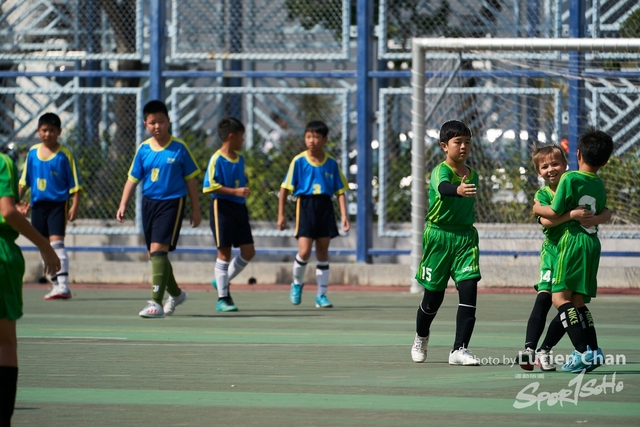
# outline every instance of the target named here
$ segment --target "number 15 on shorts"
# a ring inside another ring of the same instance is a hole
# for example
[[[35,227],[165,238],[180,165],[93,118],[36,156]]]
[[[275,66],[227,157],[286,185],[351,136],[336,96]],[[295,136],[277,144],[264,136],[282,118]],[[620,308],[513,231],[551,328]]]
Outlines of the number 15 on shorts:
[[[421,279],[426,281],[429,282],[431,281],[431,277],[432,269],[427,267],[423,267],[425,266],[421,267]]]

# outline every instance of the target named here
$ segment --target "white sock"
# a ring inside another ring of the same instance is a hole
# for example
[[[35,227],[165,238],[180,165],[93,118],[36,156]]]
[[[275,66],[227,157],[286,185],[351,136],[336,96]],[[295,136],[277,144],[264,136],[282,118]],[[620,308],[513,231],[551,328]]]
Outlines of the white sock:
[[[293,263],[293,280],[294,284],[302,285],[304,282],[304,277],[308,260],[304,260],[300,258],[300,257],[297,253]]]
[[[228,297],[229,280],[229,276],[228,271],[229,267],[229,263],[225,261],[216,260],[215,267],[215,272],[216,284],[219,298]]]
[[[329,262],[327,261],[322,262],[318,261],[316,269],[317,291],[317,296],[321,296],[326,295],[328,287],[329,281],[330,270],[329,269]]]
[[[51,279],[57,281],[58,286],[63,290],[68,290],[68,273],[69,263],[64,242],[60,240],[51,242],[51,245],[60,260],[61,264],[61,269]]]
[[[236,255],[238,256],[234,257],[229,266],[228,271],[229,281],[233,280],[247,265],[249,261],[244,260],[240,255]]]

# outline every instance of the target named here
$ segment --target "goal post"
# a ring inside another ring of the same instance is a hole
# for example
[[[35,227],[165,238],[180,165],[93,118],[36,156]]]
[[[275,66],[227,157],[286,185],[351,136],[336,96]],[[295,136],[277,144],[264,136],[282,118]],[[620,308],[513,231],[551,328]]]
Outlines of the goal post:
[[[425,69],[425,56],[428,53],[442,52],[458,54],[473,52],[478,53],[490,53],[489,57],[508,52],[512,54],[520,52],[519,60],[526,64],[527,54],[548,52],[569,53],[568,57],[562,64],[564,70],[559,67],[549,69],[549,77],[563,77],[570,81],[579,80],[584,64],[584,54],[578,52],[596,52],[605,56],[612,53],[628,53],[636,56],[640,51],[640,39],[636,38],[621,39],[581,38],[549,39],[539,38],[412,38],[411,94],[411,130],[414,136],[411,143],[411,271],[412,277],[411,292],[418,292],[423,289],[413,278],[418,268],[422,255],[422,235],[425,223],[425,143],[426,139],[425,116],[426,111],[425,94],[425,73],[431,71]],[[568,128],[569,140],[576,141],[580,130],[570,122]],[[440,92],[436,104],[449,89],[449,81],[428,93]],[[573,94],[569,86],[569,97],[585,96],[575,89]],[[569,120],[571,120],[571,106],[575,99],[569,99]],[[602,75],[607,76],[608,67],[602,67]],[[540,74],[544,74],[546,70],[535,70]],[[429,112],[438,106],[432,105]],[[459,117],[450,117],[447,119],[456,119]],[[455,73],[457,69],[449,72]]]

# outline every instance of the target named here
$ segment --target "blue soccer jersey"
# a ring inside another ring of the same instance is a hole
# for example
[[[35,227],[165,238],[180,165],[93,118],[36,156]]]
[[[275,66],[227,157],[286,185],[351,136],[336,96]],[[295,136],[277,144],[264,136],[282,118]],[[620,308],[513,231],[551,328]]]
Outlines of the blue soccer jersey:
[[[39,201],[50,201],[61,202],[66,201],[75,193],[82,189],[81,180],[75,161],[70,151],[64,147],[59,146],[58,150],[49,157],[45,157],[41,155],[41,149],[43,142],[35,145],[29,150],[20,181],[20,186],[31,189],[31,204],[35,203]]]
[[[203,184],[203,193],[210,193],[212,198],[224,199],[243,204],[246,204],[246,198],[237,196],[218,194],[212,193],[222,187],[237,188],[246,187],[248,183],[248,179],[245,172],[245,165],[243,156],[239,155],[236,159],[231,159],[224,155],[221,150],[217,150],[212,156],[209,162]]]
[[[336,160],[332,157],[326,154],[323,162],[317,163],[309,159],[306,151],[297,155],[291,162],[287,173],[281,187],[291,191],[293,195],[297,196],[302,195],[339,195],[345,193],[348,188],[348,182],[340,169]]]
[[[151,138],[144,141],[137,150],[128,174],[128,179],[137,184],[142,182],[142,192],[145,197],[155,200],[167,200],[186,196],[187,192],[185,181],[195,177],[201,172],[186,143],[176,138],[172,137],[169,143],[161,148],[154,148],[151,143]]]

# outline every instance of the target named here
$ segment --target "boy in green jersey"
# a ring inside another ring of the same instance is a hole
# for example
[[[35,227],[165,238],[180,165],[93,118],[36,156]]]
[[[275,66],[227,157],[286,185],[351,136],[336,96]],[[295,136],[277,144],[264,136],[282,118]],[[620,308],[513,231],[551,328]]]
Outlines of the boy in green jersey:
[[[473,224],[475,220],[474,206],[478,177],[477,173],[464,164],[471,151],[471,131],[464,123],[454,120],[443,124],[440,130],[440,145],[446,155],[446,160],[436,166],[432,172],[429,187],[429,206],[426,225],[423,234],[423,256],[415,278],[425,289],[422,301],[417,311],[416,328],[416,336],[411,350],[412,360],[419,364],[426,360],[430,326],[443,301],[449,278],[454,278],[459,295],[459,302],[456,323],[456,334],[454,344],[449,356],[449,365],[480,365],[478,359],[470,354],[467,349],[475,323],[477,284],[481,277],[479,267],[478,234]]]
[[[555,367],[552,362],[551,349],[557,344],[564,334],[564,329],[558,314],[549,325],[546,336],[540,348],[537,345],[546,324],[546,318],[552,303],[552,286],[555,281],[555,267],[557,260],[557,245],[564,229],[559,225],[571,220],[579,221],[581,225],[588,227],[608,221],[612,215],[608,209],[604,209],[599,215],[594,215],[592,211],[585,209],[584,206],[579,206],[555,219],[549,219],[538,217],[538,221],[543,227],[543,232],[546,237],[540,252],[540,274],[539,281],[534,287],[538,293],[528,321],[524,346],[525,350],[520,352],[518,360],[521,369],[532,370],[534,364],[540,367],[542,371],[555,371]],[[559,182],[567,167],[567,162],[564,152],[559,146],[549,145],[538,148],[532,158],[537,174],[548,184],[535,193],[535,200],[543,206],[551,205]]]
[[[0,426],[9,426],[14,409],[18,374],[16,322],[23,314],[22,283],[25,267],[24,260],[20,249],[15,242],[20,233],[35,244],[41,252],[45,274],[55,275],[61,268],[61,262],[47,239],[36,230],[16,207],[15,203],[19,201],[18,174],[14,163],[6,154],[0,154]]]
[[[597,233],[597,225],[586,227],[575,221],[569,221],[561,225],[562,233],[557,246],[558,255],[555,273],[555,282],[552,286],[552,302],[557,309],[563,326],[570,338],[575,349],[568,362],[563,365],[562,371],[578,373],[584,370],[591,371],[601,364],[604,356],[598,346],[596,333],[592,316],[585,303],[597,295],[597,277],[601,248]],[[597,174],[598,170],[607,163],[613,150],[613,141],[609,135],[599,130],[589,129],[579,137],[577,154],[579,170],[565,173],[560,180],[551,205],[543,206],[539,203],[534,203],[533,213],[548,219],[556,218],[580,205],[598,215],[605,209],[607,199],[604,184]]]

